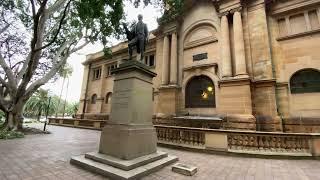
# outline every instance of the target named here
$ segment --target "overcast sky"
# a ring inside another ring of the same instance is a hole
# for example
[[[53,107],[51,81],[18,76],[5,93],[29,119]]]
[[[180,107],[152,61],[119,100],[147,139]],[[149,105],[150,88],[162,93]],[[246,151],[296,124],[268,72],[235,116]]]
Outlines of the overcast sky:
[[[67,80],[64,85],[63,98],[67,95],[67,100],[70,102],[75,102],[79,101],[81,91],[81,87],[83,76],[83,65],[81,64],[85,59],[85,55],[101,51],[103,46],[99,44],[89,45],[82,50],[74,54],[68,59],[68,63],[73,67],[73,73],[69,80],[69,86],[68,93],[66,92]],[[152,6],[144,7],[142,6],[138,8],[134,8],[134,6],[126,1],[125,6],[125,12],[127,17],[127,21],[137,20],[137,15],[142,13],[143,17],[143,21],[148,25],[148,29],[151,30],[156,29],[158,25],[156,19],[161,16],[160,10]],[[42,88],[50,90],[53,94],[59,95],[62,87],[62,79],[60,79],[55,82],[46,84]],[[120,42],[116,40],[112,40],[113,45],[114,45]]]

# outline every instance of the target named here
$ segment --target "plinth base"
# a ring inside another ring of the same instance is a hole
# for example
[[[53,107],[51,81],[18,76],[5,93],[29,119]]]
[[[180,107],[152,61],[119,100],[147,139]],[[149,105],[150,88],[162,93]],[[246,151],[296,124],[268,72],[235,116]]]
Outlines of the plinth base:
[[[88,153],[84,155],[73,157],[71,158],[70,163],[74,164],[86,169],[108,177],[112,179],[138,179],[151,173],[156,171],[165,166],[175,162],[179,159],[177,157],[168,155],[167,153],[162,152],[158,152],[137,158],[130,160],[125,160],[99,153],[96,152]]]

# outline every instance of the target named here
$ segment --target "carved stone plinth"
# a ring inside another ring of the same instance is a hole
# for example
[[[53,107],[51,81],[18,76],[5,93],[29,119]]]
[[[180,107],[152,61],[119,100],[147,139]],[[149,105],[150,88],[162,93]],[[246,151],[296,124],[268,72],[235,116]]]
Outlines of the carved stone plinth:
[[[130,60],[120,65],[120,67],[114,70],[115,75],[112,104],[111,109],[110,119],[103,129],[101,134],[99,152],[92,153],[72,158],[70,162],[76,164],[88,169],[111,178],[122,179],[132,179],[139,178],[160,168],[170,163],[177,161],[177,157],[167,155],[166,153],[158,152],[156,147],[157,141],[157,137],[155,129],[152,124],[152,79],[156,74],[148,70],[146,66],[137,61]]]

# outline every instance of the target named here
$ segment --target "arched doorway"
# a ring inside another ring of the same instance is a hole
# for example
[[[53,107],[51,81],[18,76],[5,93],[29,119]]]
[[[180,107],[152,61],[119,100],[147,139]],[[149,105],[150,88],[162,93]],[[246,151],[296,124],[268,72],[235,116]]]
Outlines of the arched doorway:
[[[194,77],[187,83],[185,93],[185,107],[188,108],[212,108],[216,107],[215,98],[215,90],[213,81],[208,77],[203,75],[199,76]]]

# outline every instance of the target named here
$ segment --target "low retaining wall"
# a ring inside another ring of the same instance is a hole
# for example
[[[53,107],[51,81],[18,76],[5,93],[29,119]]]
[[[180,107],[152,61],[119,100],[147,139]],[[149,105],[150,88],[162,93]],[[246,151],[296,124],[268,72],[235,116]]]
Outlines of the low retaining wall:
[[[94,129],[99,130],[103,128],[106,122],[106,120],[100,120],[84,119],[80,119],[72,118],[74,119],[60,118],[49,118],[49,124],[52,125],[58,125],[63,126],[74,127],[90,129]]]
[[[320,133],[284,133],[266,132],[246,131],[224,130],[212,129],[194,128],[171,126],[155,125],[158,138],[158,143],[163,144],[185,147],[208,150],[238,153],[252,154],[282,156],[320,156]]]
[[[156,129],[158,141],[158,144],[162,144],[167,145],[212,151],[218,151],[235,153],[239,153],[261,155],[283,156],[320,157],[320,133],[292,133],[270,132],[251,131],[231,130],[199,128],[159,125],[153,125]],[[100,130],[104,127],[106,120],[75,119],[53,118],[49,118],[49,124],[54,125],[58,125],[72,127],[84,128]]]

